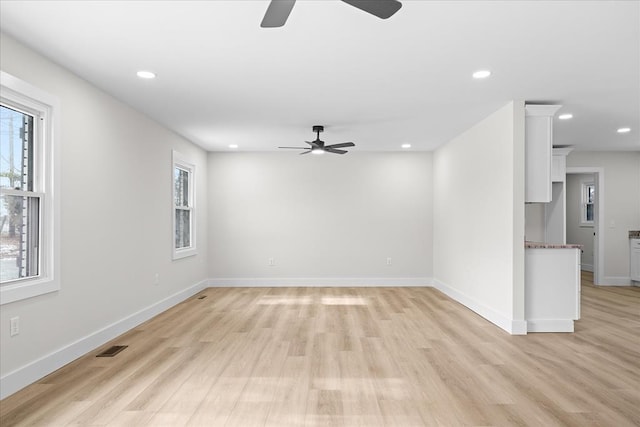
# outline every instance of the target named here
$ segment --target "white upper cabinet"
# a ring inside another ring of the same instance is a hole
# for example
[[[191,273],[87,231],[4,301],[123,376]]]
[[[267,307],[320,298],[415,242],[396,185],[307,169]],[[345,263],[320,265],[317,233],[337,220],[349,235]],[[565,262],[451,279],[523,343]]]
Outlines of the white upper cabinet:
[[[554,153],[552,157],[552,172],[551,170],[552,178],[552,182],[564,182],[566,173],[566,156],[560,155],[555,154],[555,148]]]
[[[572,151],[573,147],[568,146],[566,147],[561,147],[553,148],[552,153],[552,182],[565,182],[566,178],[566,158],[568,154]]]
[[[562,105],[525,105],[525,202],[549,203],[552,199],[552,157],[553,135],[553,117]]]

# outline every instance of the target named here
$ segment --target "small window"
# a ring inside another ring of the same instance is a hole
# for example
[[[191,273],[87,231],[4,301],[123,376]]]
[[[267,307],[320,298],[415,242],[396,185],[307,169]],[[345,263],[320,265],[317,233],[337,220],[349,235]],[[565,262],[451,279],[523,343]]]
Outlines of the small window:
[[[172,181],[173,203],[173,259],[178,259],[196,254],[195,233],[195,199],[194,195],[195,171],[195,166],[183,156],[179,153],[174,151],[173,156]]]
[[[595,195],[595,183],[592,181],[584,182],[583,180],[582,185],[582,195],[581,214],[581,218],[580,222],[581,226],[594,226],[594,217],[595,213],[594,209]]]
[[[58,99],[3,71],[0,102],[0,292],[2,305],[8,303],[54,291],[59,289],[59,254],[57,237],[59,233],[59,184],[54,174],[58,173],[58,149],[55,145],[53,118],[58,109]]]

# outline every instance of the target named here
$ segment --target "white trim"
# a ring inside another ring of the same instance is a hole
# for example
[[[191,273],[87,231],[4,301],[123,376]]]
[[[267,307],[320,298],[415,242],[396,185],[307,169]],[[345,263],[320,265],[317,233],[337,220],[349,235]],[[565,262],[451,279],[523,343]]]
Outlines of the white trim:
[[[596,224],[595,232],[596,232],[594,256],[594,284],[598,285],[604,281],[604,267],[605,259],[604,246],[606,231],[604,224],[605,212],[604,194],[605,196],[604,171],[604,167],[567,167],[566,174],[597,174],[596,183],[596,195],[597,199],[596,214]]]
[[[0,83],[2,95],[7,101],[17,103],[37,110],[44,121],[38,141],[33,142],[39,145],[39,152],[42,158],[36,160],[40,172],[37,177],[38,191],[42,191],[45,195],[41,210],[41,276],[36,279],[29,279],[0,287],[0,305],[11,303],[17,301],[60,290],[61,286],[60,270],[61,266],[60,228],[61,184],[61,146],[61,107],[60,101],[57,97],[6,72],[0,70]]]
[[[552,154],[555,155],[562,156],[566,157],[567,156],[573,151],[575,147],[571,146],[567,146],[565,147],[553,147],[552,150]]]
[[[482,303],[467,295],[462,293],[437,279],[433,279],[434,287],[449,297],[465,306],[489,321],[504,330],[513,335],[525,335],[527,332],[527,321],[523,320],[511,319],[510,317],[498,312]]]
[[[530,116],[553,117],[558,110],[563,106],[561,105],[557,105],[535,104],[525,104],[525,116]]]
[[[597,284],[599,286],[630,286],[632,285],[630,277],[614,277],[606,276],[608,277],[604,277],[602,282]]]
[[[527,322],[528,332],[537,332],[541,333],[548,332],[574,332],[574,321],[570,319],[529,319]]]
[[[373,277],[371,278],[215,278],[209,279],[209,287],[429,287],[433,286],[433,280],[429,277],[378,278]]]
[[[35,197],[41,199],[45,196],[45,194],[41,192],[33,191],[19,190],[4,188],[1,189],[3,195],[7,195],[21,197]]]
[[[527,326],[528,322],[525,320],[518,320],[512,319],[511,322],[511,329],[510,334],[515,335],[526,335],[527,333]]]
[[[92,351],[113,339],[196,294],[206,287],[207,279],[191,286],[126,317],[88,335],[20,368],[8,373],[0,378],[0,400],[35,382],[74,360]]]

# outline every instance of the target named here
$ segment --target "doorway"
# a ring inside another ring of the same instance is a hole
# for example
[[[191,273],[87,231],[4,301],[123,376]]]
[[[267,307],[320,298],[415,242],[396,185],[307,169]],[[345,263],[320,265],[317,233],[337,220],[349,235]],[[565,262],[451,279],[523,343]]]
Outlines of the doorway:
[[[603,217],[604,213],[604,176],[602,168],[578,167],[572,168],[568,167],[566,174],[566,231],[567,243],[583,244],[581,256],[581,270],[593,272],[593,282],[597,285],[602,283],[604,274],[604,253],[603,249],[604,237]]]

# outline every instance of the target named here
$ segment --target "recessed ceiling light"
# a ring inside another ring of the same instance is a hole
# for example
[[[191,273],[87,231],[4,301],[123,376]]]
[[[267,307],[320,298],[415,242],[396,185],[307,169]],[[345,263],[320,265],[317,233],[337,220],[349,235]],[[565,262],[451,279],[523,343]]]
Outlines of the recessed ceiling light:
[[[474,79],[483,79],[489,77],[491,74],[492,73],[488,70],[479,70],[475,72],[472,75]]]
[[[228,147],[231,149],[237,149],[238,147],[238,145],[236,144],[230,144]]]
[[[569,113],[565,113],[567,114],[562,114],[557,117],[561,120],[568,120],[574,117],[573,116],[573,115]]]
[[[405,143],[406,144],[402,144],[401,146],[404,150],[405,149],[411,148],[411,144]]]
[[[140,70],[142,71],[138,71],[136,74],[139,78],[146,79],[154,79],[156,76],[156,74],[150,71]]]
[[[631,128],[627,127],[623,127],[618,129],[617,128],[617,133],[627,133],[631,131]]]

